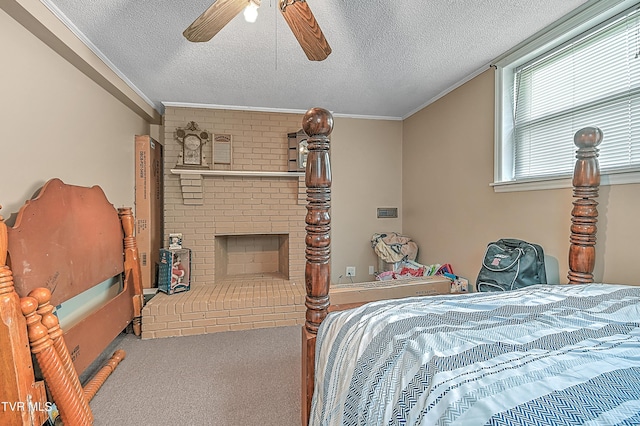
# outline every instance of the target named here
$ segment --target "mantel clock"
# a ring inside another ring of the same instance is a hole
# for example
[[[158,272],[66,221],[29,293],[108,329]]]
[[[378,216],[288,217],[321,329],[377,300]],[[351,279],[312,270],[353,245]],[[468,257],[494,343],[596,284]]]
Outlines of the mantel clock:
[[[185,127],[176,128],[175,138],[182,146],[176,167],[189,168],[209,168],[205,152],[205,145],[210,142],[212,138],[212,134],[205,130],[200,130],[198,124],[191,120]]]

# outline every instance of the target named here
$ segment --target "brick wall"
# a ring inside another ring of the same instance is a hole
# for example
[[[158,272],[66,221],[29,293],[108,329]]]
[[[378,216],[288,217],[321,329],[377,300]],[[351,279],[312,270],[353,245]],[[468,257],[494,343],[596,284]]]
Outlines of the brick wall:
[[[288,171],[288,148],[287,133],[299,131],[303,114],[294,114],[191,108],[167,107],[164,114],[165,178],[165,240],[168,233],[183,232],[183,245],[192,249],[192,285],[213,283],[215,279],[216,248],[215,236],[222,234],[288,234],[289,265],[289,279],[302,281],[304,277],[305,224],[304,179],[289,177],[219,176],[188,176],[194,203],[190,203],[183,191],[180,175],[170,173],[176,164],[182,146],[174,138],[175,128],[184,126],[191,121],[195,121],[201,130],[207,130],[214,134],[230,134],[232,138],[232,165],[214,165],[213,169],[222,170],[284,172]],[[208,145],[208,159],[211,164],[213,150]]]

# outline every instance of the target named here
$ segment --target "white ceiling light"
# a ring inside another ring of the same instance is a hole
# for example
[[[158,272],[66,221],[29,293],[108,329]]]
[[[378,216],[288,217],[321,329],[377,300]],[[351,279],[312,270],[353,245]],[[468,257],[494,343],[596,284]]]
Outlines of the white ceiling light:
[[[256,20],[258,16],[258,8],[260,4],[260,0],[250,0],[248,5],[247,6],[244,10],[243,14],[246,21],[250,23],[254,23]]]

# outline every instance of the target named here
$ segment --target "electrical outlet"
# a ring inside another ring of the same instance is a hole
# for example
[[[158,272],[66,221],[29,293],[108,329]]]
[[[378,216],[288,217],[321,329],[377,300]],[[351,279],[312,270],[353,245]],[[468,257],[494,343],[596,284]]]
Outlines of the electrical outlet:
[[[375,266],[371,265],[369,267],[369,275],[373,275],[375,274],[374,267]]]
[[[349,277],[354,277],[356,274],[356,267],[354,266],[350,266],[346,267],[346,276]]]

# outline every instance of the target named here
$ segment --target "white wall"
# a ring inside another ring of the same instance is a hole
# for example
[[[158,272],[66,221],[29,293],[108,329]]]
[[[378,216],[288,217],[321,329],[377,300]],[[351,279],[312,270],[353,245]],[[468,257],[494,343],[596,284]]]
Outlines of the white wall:
[[[569,241],[573,198],[571,188],[562,189],[495,193],[490,185],[493,180],[494,118],[494,71],[488,70],[404,121],[403,137],[404,169],[403,204],[404,208],[403,231],[415,236],[423,250],[422,263],[452,263],[455,272],[475,282],[487,243],[503,237],[518,238],[540,244],[547,255],[552,257],[558,265],[560,283],[567,283]],[[637,243],[640,239],[640,228],[635,217],[640,209],[640,184],[601,186],[599,199],[599,211],[594,279],[602,282],[640,284],[640,262],[638,262]],[[573,144],[571,139],[565,143]]]
[[[4,161],[0,170],[0,179],[3,183],[0,193],[1,214],[7,219],[50,178],[57,177],[70,184],[85,185],[100,185],[114,206],[133,206],[134,135],[149,133],[150,125],[61,57],[4,12],[0,10],[0,57],[5,58],[0,69],[0,92],[3,98],[0,104],[0,137]]]
[[[0,70],[0,144],[3,160],[0,170],[0,194],[1,214],[11,226],[20,207],[50,178],[57,177],[70,184],[86,186],[99,185],[115,207],[134,206],[134,134],[148,134],[151,129],[150,124],[86,76],[0,9],[0,56],[3,60]],[[67,313],[74,317],[87,304],[98,303],[106,297],[106,291],[98,291],[76,303],[71,302],[65,306]]]
[[[372,249],[370,240],[373,234],[379,232],[402,231],[402,122],[389,120],[372,120],[334,117],[334,130],[331,136],[332,192],[331,210],[332,226],[331,236],[332,240],[331,282],[349,282],[345,276],[346,266],[356,266],[355,282],[362,282],[374,280],[375,276],[369,275],[369,266],[377,266],[377,257]],[[378,207],[397,207],[400,216],[396,219],[377,219],[376,214]]]

